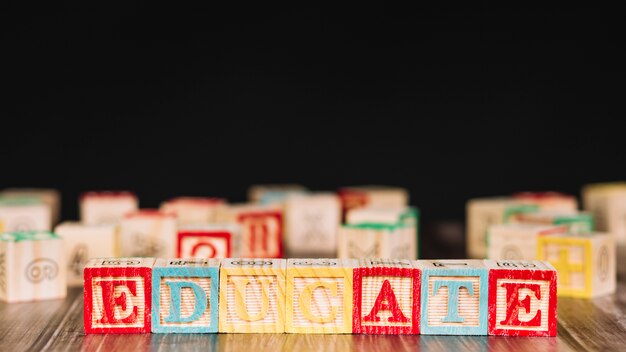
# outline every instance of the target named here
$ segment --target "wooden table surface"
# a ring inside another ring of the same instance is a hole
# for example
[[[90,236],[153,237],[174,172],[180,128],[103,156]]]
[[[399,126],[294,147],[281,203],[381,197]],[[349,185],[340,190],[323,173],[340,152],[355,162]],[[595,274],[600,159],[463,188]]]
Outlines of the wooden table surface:
[[[0,350],[9,352],[28,351],[86,350],[105,351],[193,350],[212,351],[307,351],[413,351],[417,350],[432,351],[490,350],[499,351],[579,351],[588,350],[599,351],[626,350],[626,280],[620,276],[617,294],[592,300],[558,298],[558,334],[557,338],[473,336],[440,336],[412,335],[398,336],[368,335],[316,335],[294,334],[147,334],[125,335],[85,335],[83,331],[83,302],[82,289],[70,289],[67,299],[15,304],[0,303]]]

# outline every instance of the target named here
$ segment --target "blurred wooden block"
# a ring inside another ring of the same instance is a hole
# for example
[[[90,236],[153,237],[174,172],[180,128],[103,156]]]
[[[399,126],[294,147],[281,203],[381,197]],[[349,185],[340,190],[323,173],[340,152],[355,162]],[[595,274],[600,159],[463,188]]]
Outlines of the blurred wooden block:
[[[39,199],[50,207],[51,211],[51,217],[52,225],[58,224],[60,220],[61,204],[61,195],[59,191],[55,189],[39,188],[6,188],[0,194],[0,198],[4,197],[9,198],[35,198]]]
[[[152,268],[155,262],[154,258],[93,258],[86,264],[84,272],[84,328],[86,334],[103,333],[149,333],[151,329],[152,279]]]
[[[548,191],[546,192],[521,192],[513,194],[514,199],[523,203],[524,204],[530,204],[538,206],[541,210],[571,212],[576,212],[578,209],[578,203],[575,196],[559,192]]]
[[[417,259],[417,240],[414,226],[399,224],[392,225],[384,224],[373,224],[365,223],[354,225],[343,225],[339,228],[338,235],[338,258],[351,258],[360,259],[377,257],[381,258],[404,259]]]
[[[329,334],[352,333],[353,282],[353,270],[358,261],[346,259],[289,259],[287,263],[286,321],[285,332],[290,333],[314,333]]]
[[[241,229],[239,225],[235,224],[226,224],[222,225],[216,224],[211,225],[193,226],[187,226],[179,228],[177,240],[177,258],[226,258],[237,257],[239,254],[239,249],[241,233]]]
[[[488,249],[487,258],[491,259],[508,260],[533,260],[537,258],[537,245],[539,237],[555,234],[568,232],[568,226],[540,225],[521,223],[510,223],[491,226],[488,232]]]
[[[83,193],[80,197],[80,218],[81,222],[88,225],[119,224],[125,215],[138,210],[138,199],[134,193],[126,191],[91,191]]]
[[[162,203],[160,207],[160,210],[167,213],[172,213],[177,216],[179,224],[183,226],[188,225],[201,225],[213,223],[215,219],[217,208],[225,204],[225,200],[218,198],[192,197],[178,197]]]
[[[616,243],[622,245],[626,245],[626,221],[623,220],[626,216],[626,182],[615,182],[613,183],[606,183],[590,184],[583,187],[582,194],[584,209],[592,213],[594,217],[597,231],[612,233],[615,237]]]
[[[375,259],[366,259],[358,261],[358,267],[354,269],[354,282],[353,333],[358,334],[420,334],[420,270],[416,268],[411,260]]]
[[[121,255],[125,257],[176,257],[177,241],[177,221],[175,215],[151,209],[144,209],[139,211],[126,214],[122,220],[120,226]]]
[[[318,193],[309,195],[288,197],[286,201],[285,226],[285,244],[287,253],[292,257],[336,257],[337,245],[337,230],[340,224],[340,204],[337,196],[331,193]]]
[[[219,273],[220,261],[215,259],[157,259],[152,272],[152,333],[216,333],[218,329],[218,303]]]
[[[219,323],[219,333],[283,333],[285,329],[285,280],[286,260],[282,259],[223,259],[220,274]]]
[[[557,273],[553,266],[546,262],[536,261],[498,261],[486,260],[485,264],[489,270],[489,300],[488,331],[490,335],[517,336],[556,336],[557,330]]]
[[[62,298],[66,297],[66,270],[64,265],[65,261],[62,239],[53,233],[44,231],[32,231],[28,232],[17,232],[0,234],[0,300],[7,302],[20,302]]]
[[[487,335],[488,291],[488,270],[483,260],[421,260],[416,262],[416,267],[422,269],[421,296],[421,334],[432,335]]]
[[[615,242],[612,234],[600,233],[582,235],[560,234],[540,237],[538,241],[537,254],[537,259],[550,262],[556,269],[558,273],[558,295],[565,297],[589,298],[614,293],[616,288],[616,257]]]
[[[342,213],[344,220],[348,211],[354,209],[367,206],[381,208],[399,208],[409,206],[409,194],[407,190],[403,188],[386,186],[371,186],[360,186],[344,187],[338,190],[338,194],[340,198],[342,206]]]
[[[65,260],[63,264],[67,269],[67,282],[68,286],[82,286],[84,281],[84,277],[83,273],[84,267],[90,258],[101,257],[115,257],[119,256],[119,248],[118,229],[116,225],[87,225],[77,222],[63,222],[55,227],[54,232],[62,238],[65,246]]]
[[[248,193],[248,199],[251,203],[270,204],[281,203],[290,195],[303,195],[309,192],[304,186],[296,184],[267,184],[265,185],[254,185],[249,188]]]
[[[41,199],[30,197],[10,197],[6,198],[0,198],[0,226],[4,232],[39,231],[50,231],[52,226],[51,209],[47,204],[43,203]]]
[[[262,205],[239,204],[235,205],[230,205],[220,208],[216,216],[216,222],[221,223],[236,223],[241,226],[241,230],[240,256],[248,258],[281,258],[283,255],[283,233],[284,226],[283,222],[284,214],[282,207],[274,205]]]
[[[564,225],[568,227],[568,232],[573,233],[586,233],[593,232],[595,228],[593,216],[589,213],[583,212],[576,212],[574,213],[558,211],[537,211],[539,212],[521,213],[516,214],[509,218],[509,223],[519,223],[541,225]]]

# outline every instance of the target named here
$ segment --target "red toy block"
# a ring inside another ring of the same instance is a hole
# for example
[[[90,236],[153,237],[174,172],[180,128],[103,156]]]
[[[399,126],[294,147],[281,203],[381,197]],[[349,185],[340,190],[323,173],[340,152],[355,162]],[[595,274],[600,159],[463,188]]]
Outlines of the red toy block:
[[[419,334],[421,272],[408,260],[378,259],[367,259],[359,261],[359,267],[354,269],[353,288],[353,333],[358,334],[362,333],[369,334]]]
[[[228,258],[233,256],[232,249],[232,245],[233,239],[232,232],[225,230],[220,230],[206,229],[204,230],[181,230],[178,232],[177,245],[177,258]]]
[[[152,267],[154,263],[154,258],[96,258],[90,260],[84,268],[84,325],[85,333],[149,333],[151,329],[151,307]]]
[[[548,262],[534,261],[505,261],[486,260],[486,264],[489,268],[488,335],[521,336],[557,336],[557,304],[556,285],[557,275],[556,271]]]
[[[242,228],[243,246],[241,250],[242,257],[271,258],[282,258],[283,254],[283,216],[281,211],[256,211],[252,212],[242,212],[237,219]]]

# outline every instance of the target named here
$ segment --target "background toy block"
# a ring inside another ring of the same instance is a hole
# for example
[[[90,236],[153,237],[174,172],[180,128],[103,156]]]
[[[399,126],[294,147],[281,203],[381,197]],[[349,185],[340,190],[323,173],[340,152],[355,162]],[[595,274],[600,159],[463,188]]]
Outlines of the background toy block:
[[[85,265],[84,276],[84,325],[85,333],[149,333],[151,329],[152,270],[155,261],[154,258],[93,258]]]
[[[56,226],[54,232],[62,238],[65,246],[65,261],[63,265],[67,268],[67,282],[68,286],[82,286],[84,279],[83,272],[84,266],[90,258],[99,257],[115,257],[119,256],[118,243],[118,228],[114,225],[87,225],[77,222],[68,222],[66,221]]]
[[[177,258],[228,258],[238,256],[241,233],[241,229],[239,225],[235,224],[213,224],[209,225],[186,226],[178,229],[177,241]]]
[[[487,335],[488,289],[488,270],[482,260],[420,260],[413,263],[422,270],[421,297],[421,334],[436,335]]]
[[[0,220],[4,232],[40,231],[50,231],[52,226],[51,208],[40,199],[32,197],[4,197],[0,199]]]
[[[152,333],[216,333],[218,329],[218,310],[219,260],[213,259],[158,259],[153,267],[152,276]]]
[[[589,298],[616,292],[616,265],[615,242],[612,234],[600,233],[581,235],[562,234],[540,237],[538,241],[537,253],[537,259],[551,262],[558,272],[558,296],[570,297]]]
[[[253,185],[248,190],[248,200],[252,203],[269,204],[280,203],[284,201],[287,196],[292,195],[303,195],[309,192],[304,186],[296,184],[268,184],[266,185]]]
[[[119,224],[127,213],[138,211],[138,199],[134,193],[126,191],[91,191],[83,193],[80,197],[80,219],[82,223],[90,225],[115,224]]]
[[[358,267],[354,269],[353,289],[354,295],[353,318],[353,333],[379,334],[420,334],[419,324],[420,320],[420,270],[416,268],[411,260],[377,259],[366,259],[358,261]]]
[[[0,194],[0,198],[4,197],[7,198],[35,198],[39,199],[44,203],[48,205],[51,211],[51,217],[52,225],[56,225],[60,221],[61,201],[61,195],[59,191],[55,189],[37,188],[6,188]]]
[[[513,194],[513,198],[523,204],[529,204],[538,206],[542,210],[556,210],[566,212],[576,212],[578,208],[578,203],[575,196],[566,194],[559,192],[550,191],[546,192],[522,192]]]
[[[557,328],[557,304],[556,289],[557,273],[553,266],[546,262],[536,261],[502,261],[486,260],[485,264],[489,270],[489,295],[488,334],[493,335],[518,336],[556,336]]]
[[[126,214],[120,225],[120,233],[121,255],[125,257],[175,257],[177,245],[177,221],[174,214],[166,213],[157,210],[146,209]]]
[[[595,228],[592,213],[580,212],[573,212],[575,213],[558,211],[539,211],[529,213],[525,212],[516,214],[509,219],[509,223],[519,223],[539,225],[563,225],[568,227],[568,232],[573,233],[586,233],[593,232]]]
[[[415,259],[417,256],[417,240],[414,226],[399,224],[392,225],[384,224],[372,224],[367,223],[355,225],[343,225],[339,228],[338,235],[338,258],[353,258],[360,259],[376,257],[398,259]]]
[[[342,218],[344,219],[349,210],[367,206],[381,208],[399,208],[409,206],[409,194],[407,190],[399,187],[379,186],[353,186],[351,187],[344,187],[338,190],[338,194],[340,198],[342,206]]]
[[[285,331],[289,333],[352,333],[353,281],[353,270],[357,263],[357,260],[343,259],[288,259],[286,272],[287,278],[286,284],[287,288],[286,299],[286,322]]]
[[[626,221],[623,220],[626,216],[626,182],[609,183],[590,184],[583,187],[582,194],[584,208],[593,214],[595,221],[597,231],[612,233],[615,237],[616,243],[623,246],[626,245]]]
[[[282,207],[274,205],[261,205],[239,204],[225,206],[220,208],[216,216],[216,222],[221,223],[236,223],[241,226],[240,256],[245,257],[268,258],[281,258],[283,255],[283,234],[284,230],[283,217],[284,212]]]
[[[286,260],[282,259],[223,259],[220,274],[219,323],[219,332],[232,333],[283,333],[285,328],[285,280]]]
[[[336,195],[331,193],[317,193],[309,195],[291,196],[286,198],[285,227],[285,244],[286,250],[290,257],[336,257],[337,230],[340,224],[340,204]]]
[[[33,231],[29,232],[17,232],[0,234],[0,300],[8,302],[18,302],[62,298],[66,296],[66,273],[63,240],[53,233],[42,231]]]
[[[217,208],[225,204],[225,200],[220,198],[186,197],[178,197],[162,203],[160,207],[160,210],[167,213],[172,213],[176,215],[178,220],[178,223],[183,226],[188,225],[203,225],[213,223],[215,219]]]
[[[537,242],[539,237],[542,236],[560,233],[565,233],[569,230],[567,226],[540,225],[520,223],[510,223],[491,226],[488,232],[488,249],[487,258],[492,259],[517,260],[534,260],[537,256]]]

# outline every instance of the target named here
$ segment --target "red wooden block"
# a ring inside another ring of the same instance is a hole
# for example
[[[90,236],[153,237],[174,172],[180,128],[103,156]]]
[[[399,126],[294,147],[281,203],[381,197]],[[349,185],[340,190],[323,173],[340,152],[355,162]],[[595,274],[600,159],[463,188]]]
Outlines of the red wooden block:
[[[84,268],[84,325],[85,333],[149,333],[151,329],[151,307],[152,267],[154,263],[154,258],[96,258],[90,260]]]
[[[489,269],[488,326],[488,334],[493,335],[518,336],[556,336],[557,330],[557,306],[556,285],[557,275],[556,271],[548,262],[534,261],[503,261],[487,260],[486,264]]]
[[[177,258],[228,258],[233,257],[232,245],[234,240],[233,231],[225,227],[219,228],[215,227],[207,228],[189,229],[184,228],[179,230],[177,240]]]
[[[281,211],[254,211],[252,212],[244,212],[238,215],[237,221],[242,227],[243,245],[241,249],[241,253],[242,257],[271,258],[283,258],[283,216]]]
[[[359,261],[359,267],[354,269],[353,288],[353,333],[378,334],[419,334],[421,272],[408,260],[380,259],[367,259]]]

